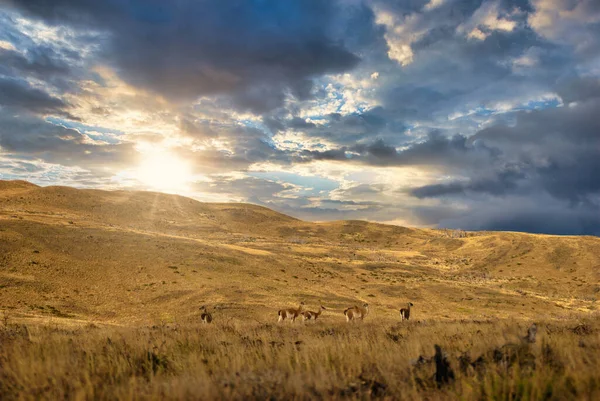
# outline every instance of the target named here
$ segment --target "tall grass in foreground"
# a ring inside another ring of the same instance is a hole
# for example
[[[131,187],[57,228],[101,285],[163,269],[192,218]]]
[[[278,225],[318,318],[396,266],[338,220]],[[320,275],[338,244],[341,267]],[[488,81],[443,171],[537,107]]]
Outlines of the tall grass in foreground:
[[[533,345],[522,340],[528,324],[516,321],[403,323],[367,321],[355,324],[330,323],[325,320],[314,324],[264,324],[235,321],[210,325],[163,325],[135,328],[108,328],[91,325],[76,329],[42,326],[27,326],[5,323],[0,329],[0,396],[1,400],[32,399],[156,399],[355,399],[442,400],[453,399],[476,400],[600,400],[600,324],[596,322],[538,322],[538,339]],[[439,386],[434,379],[435,365],[430,359],[434,353],[434,344],[439,344],[448,356],[455,379]]]

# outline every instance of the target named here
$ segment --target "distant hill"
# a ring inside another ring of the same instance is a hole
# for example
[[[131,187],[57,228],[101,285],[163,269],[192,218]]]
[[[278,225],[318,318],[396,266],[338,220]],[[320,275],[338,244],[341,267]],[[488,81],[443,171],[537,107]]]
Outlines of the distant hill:
[[[0,309],[18,318],[59,320],[67,322],[94,321],[118,323],[157,321],[183,321],[196,318],[200,304],[216,306],[216,315],[238,317],[247,314],[260,321],[276,320],[276,309],[303,301],[315,308],[320,300],[330,308],[322,319],[342,319],[341,310],[355,303],[369,302],[374,310],[370,318],[397,318],[399,307],[410,300],[414,303],[414,319],[445,319],[543,316],[552,318],[574,313],[595,313],[600,292],[600,239],[595,237],[568,237],[502,232],[466,232],[409,228],[358,221],[316,223],[304,222],[260,206],[237,203],[202,203],[186,197],[150,192],[86,190],[55,186],[41,187],[22,181],[0,181]]]

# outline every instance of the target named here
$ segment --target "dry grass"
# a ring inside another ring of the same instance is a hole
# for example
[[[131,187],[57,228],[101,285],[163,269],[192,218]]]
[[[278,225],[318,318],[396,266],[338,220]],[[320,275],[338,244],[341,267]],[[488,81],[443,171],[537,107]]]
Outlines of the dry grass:
[[[300,221],[257,206],[240,204],[204,204],[182,197],[143,192],[79,190],[62,187],[40,188],[27,183],[0,181],[0,316],[7,316],[0,324],[0,399],[366,399],[371,398],[439,400],[460,398],[466,400],[600,399],[598,298],[600,294],[600,238],[589,237],[561,237],[515,233],[414,229],[355,221],[312,223]],[[278,309],[297,305],[302,300],[312,310],[321,302],[328,308],[316,324],[276,324]],[[431,360],[437,343],[447,352],[457,379],[439,388],[432,378],[435,369]],[[347,325],[341,312],[347,307],[368,301],[371,311],[363,324]],[[539,321],[539,342],[530,345],[520,342],[532,320]],[[208,305],[217,323],[201,326],[199,321],[199,305]],[[411,322],[400,325],[398,308],[412,301]]]
[[[49,399],[122,399],[356,399],[443,400],[460,398],[466,400],[592,400],[600,398],[600,325],[595,321],[538,322],[538,341],[532,345],[522,341],[528,323],[510,320],[487,322],[464,321],[399,324],[391,321],[367,322],[360,324],[258,324],[232,320],[211,325],[164,324],[135,328],[113,328],[90,325],[79,328],[67,329],[56,326],[27,326],[5,322],[0,332],[0,392],[5,400]],[[439,344],[447,354],[456,379],[447,384],[438,385],[434,380],[435,365],[429,361],[434,352],[434,344]]]

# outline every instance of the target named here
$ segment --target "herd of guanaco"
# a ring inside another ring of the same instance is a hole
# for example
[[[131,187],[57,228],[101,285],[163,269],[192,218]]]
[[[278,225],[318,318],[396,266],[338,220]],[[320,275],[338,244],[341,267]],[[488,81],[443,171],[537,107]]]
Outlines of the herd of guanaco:
[[[323,312],[323,311],[327,310],[320,301],[320,306],[317,311],[304,310],[305,303],[301,301],[297,308],[292,308],[280,309],[278,312],[278,322],[282,322],[286,320],[293,322],[299,317],[302,317],[302,321],[316,321]],[[363,320],[369,314],[369,307],[368,303],[365,303],[360,306],[356,305],[346,308],[343,312],[347,322],[358,320]],[[412,302],[408,302],[405,307],[401,308],[399,311],[401,321],[409,320],[410,316],[411,306],[415,306]],[[200,306],[202,323],[207,324],[212,323],[213,319],[212,315],[208,311],[206,306]]]

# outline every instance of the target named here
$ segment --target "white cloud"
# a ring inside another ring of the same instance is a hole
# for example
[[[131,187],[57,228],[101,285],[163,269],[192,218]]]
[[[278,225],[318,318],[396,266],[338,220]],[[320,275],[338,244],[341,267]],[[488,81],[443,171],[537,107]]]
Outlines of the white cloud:
[[[500,14],[498,2],[488,1],[482,4],[475,12],[468,21],[460,25],[457,29],[457,33],[465,34],[469,39],[485,40],[492,31],[500,31],[511,32],[516,28],[517,22],[508,18],[512,17],[514,13],[510,15],[502,16]]]
[[[295,105],[300,107],[298,116],[307,119],[317,116],[327,115],[333,113],[347,114],[356,112],[358,110],[370,109],[379,105],[375,92],[379,84],[378,80],[379,76],[379,72],[371,73],[366,72],[363,74],[356,72],[353,74],[342,74],[330,76],[320,81],[322,88],[326,93],[326,97],[318,98]]]
[[[439,7],[446,1],[444,0],[430,0],[428,4],[425,7],[426,10],[431,10]]]
[[[374,11],[376,18],[376,23],[386,27],[385,38],[389,48],[388,53],[389,58],[398,62],[402,67],[411,64],[414,59],[414,54],[411,47],[412,43],[424,35],[428,29],[419,28],[420,14],[413,14],[403,17],[397,16],[390,12],[375,6]]]
[[[475,28],[466,36],[471,39],[485,40],[487,36],[487,35],[478,28]]]
[[[4,40],[0,40],[0,49],[16,51],[16,49],[14,45],[10,42]]]

